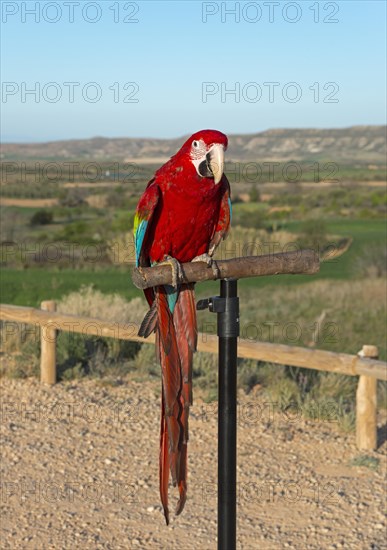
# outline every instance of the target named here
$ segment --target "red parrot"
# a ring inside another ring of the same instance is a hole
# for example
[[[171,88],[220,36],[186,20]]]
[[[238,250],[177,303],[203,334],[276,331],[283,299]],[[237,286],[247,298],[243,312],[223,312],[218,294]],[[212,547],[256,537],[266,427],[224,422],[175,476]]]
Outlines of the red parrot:
[[[174,485],[179,487],[179,500],[175,511],[176,515],[181,513],[185,505],[187,489],[187,453],[189,408],[192,403],[192,361],[197,342],[197,329],[194,284],[179,284],[180,263],[192,261],[204,261],[211,265],[213,252],[228,233],[231,215],[230,186],[223,172],[225,151],[228,144],[227,136],[216,130],[202,130],[192,135],[172,158],[158,170],[148,184],[137,206],[134,223],[134,235],[137,267],[145,267],[160,263],[168,263],[172,266],[173,284],[144,290],[150,308],[139,329],[139,335],[145,337],[156,331],[156,352],[161,365],[162,381],[161,423],[159,467],[161,500],[167,526],[169,522],[168,495],[169,471]]]

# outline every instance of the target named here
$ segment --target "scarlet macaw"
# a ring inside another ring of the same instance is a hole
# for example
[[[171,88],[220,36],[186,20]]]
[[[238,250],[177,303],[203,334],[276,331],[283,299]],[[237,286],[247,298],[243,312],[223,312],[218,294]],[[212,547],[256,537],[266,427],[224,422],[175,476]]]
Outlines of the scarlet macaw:
[[[192,135],[172,158],[158,170],[148,184],[137,206],[134,223],[134,235],[137,267],[144,267],[163,262],[171,264],[174,284],[144,290],[150,308],[141,325],[138,335],[146,337],[156,331],[156,352],[161,365],[162,379],[161,428],[159,467],[161,500],[167,525],[169,521],[168,498],[169,470],[172,477],[173,485],[178,486],[179,498],[175,513],[179,515],[185,506],[187,487],[187,452],[189,407],[192,403],[192,361],[197,341],[197,331],[194,284],[178,284],[177,279],[181,263],[192,261],[205,261],[211,266],[212,256],[217,246],[226,236],[229,228],[231,215],[230,186],[223,172],[225,151],[228,144],[227,136],[216,130],[203,130]]]

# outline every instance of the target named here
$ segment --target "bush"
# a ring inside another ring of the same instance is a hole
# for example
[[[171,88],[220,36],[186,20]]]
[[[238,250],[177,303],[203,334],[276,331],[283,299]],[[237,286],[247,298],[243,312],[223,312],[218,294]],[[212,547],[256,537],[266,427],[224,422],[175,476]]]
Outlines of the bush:
[[[135,361],[141,347],[140,343],[101,336],[90,336],[73,332],[59,331],[57,341],[57,367],[59,380],[68,380],[85,376],[102,377],[108,376],[121,377],[136,367]],[[58,302],[58,312],[79,316],[84,316],[103,319],[110,322],[113,328],[116,322],[125,325],[128,330],[137,333],[139,325],[148,308],[144,299],[138,298],[128,301],[116,294],[105,295],[89,286],[84,286],[77,292],[72,292]],[[24,378],[28,376],[37,376],[39,372],[40,343],[39,330],[32,330],[27,325],[17,324],[17,331],[12,321],[7,330],[5,322],[1,322],[0,343],[3,351],[11,357],[0,369],[0,375],[15,378]]]
[[[261,229],[265,227],[266,217],[265,212],[262,208],[258,211],[250,211],[245,209],[241,209],[241,210],[233,212],[233,226],[239,226],[250,229]]]
[[[240,195],[238,194],[232,196],[232,205],[243,203],[243,201]]]
[[[92,336],[88,337],[78,334],[64,333],[60,347],[61,365],[60,377],[67,377],[75,368],[77,376],[87,374],[100,377],[110,373],[125,374],[129,368],[127,362],[133,360],[140,348],[139,344],[135,342]],[[126,325],[130,331],[133,326],[133,331],[137,332],[140,323],[147,310],[144,299],[136,298],[128,302],[119,295],[106,295],[96,290],[91,286],[82,286],[79,291],[70,293],[58,303],[58,311],[69,314],[97,318],[101,317],[113,324],[118,323]],[[70,369],[70,373],[65,372]]]
[[[364,277],[384,277],[387,272],[387,252],[385,244],[381,243],[365,247],[362,251],[360,256],[355,259],[354,264],[354,269],[357,274]]]
[[[299,239],[300,246],[303,248],[311,248],[315,250],[322,250],[327,243],[327,230],[325,221],[321,219],[316,220],[308,220],[303,223]]]
[[[60,206],[69,207],[76,207],[83,206],[87,205],[86,196],[87,192],[83,189],[73,188],[72,189],[64,190],[60,193],[59,202]]]
[[[88,233],[89,228],[87,223],[83,221],[76,221],[64,226],[62,230],[57,237],[62,238],[66,241],[77,242],[81,239],[89,240],[87,233]]]
[[[39,225],[45,225],[49,224],[53,222],[53,213],[50,211],[42,209],[43,210],[39,210],[31,217],[30,222],[30,224],[34,226]]]
[[[350,462],[350,466],[360,467],[364,467],[368,468],[372,470],[377,470],[379,467],[380,463],[380,459],[374,456],[361,454],[353,458]]]
[[[133,227],[134,221],[134,212],[132,213],[121,213],[117,214],[113,220],[111,225],[111,229],[115,232],[122,233],[127,232],[131,232]]]
[[[251,186],[250,192],[249,193],[249,197],[251,202],[259,202],[260,200],[260,194],[256,186]]]
[[[272,251],[278,252],[288,244],[294,242],[294,235],[284,231],[266,231],[266,229],[260,229],[246,228],[235,224],[232,227],[229,235],[225,241],[222,241],[215,254],[215,259],[228,259],[233,256],[233,257],[268,254]]]
[[[120,186],[113,189],[107,194],[106,199],[106,206],[123,209],[130,209],[130,198],[126,195],[124,186]]]

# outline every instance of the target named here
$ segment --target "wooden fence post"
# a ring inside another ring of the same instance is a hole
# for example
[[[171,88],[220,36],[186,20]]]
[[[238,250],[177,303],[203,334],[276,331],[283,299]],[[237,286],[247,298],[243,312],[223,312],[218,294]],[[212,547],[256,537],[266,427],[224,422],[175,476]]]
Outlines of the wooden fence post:
[[[362,450],[374,450],[377,446],[377,379],[364,375],[360,375],[356,395],[356,439],[357,447]],[[358,354],[360,357],[378,359],[378,347],[365,344],[362,349]]]
[[[56,383],[56,336],[57,330],[45,325],[41,326],[41,359],[40,363],[41,383],[52,385]],[[54,312],[56,311],[56,301],[43,301],[41,304],[41,309],[45,311]]]

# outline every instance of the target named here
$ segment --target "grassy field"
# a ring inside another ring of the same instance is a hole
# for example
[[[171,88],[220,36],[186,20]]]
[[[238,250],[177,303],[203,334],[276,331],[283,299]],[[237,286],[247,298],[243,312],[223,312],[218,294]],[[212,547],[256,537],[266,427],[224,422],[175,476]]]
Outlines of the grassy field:
[[[54,263],[49,270],[45,267],[11,268],[3,268],[0,283],[2,302],[20,305],[36,306],[44,299],[57,299],[68,293],[77,289],[84,284],[92,284],[97,289],[105,293],[117,292],[127,299],[135,297],[139,293],[133,286],[130,279],[131,267],[96,266],[93,264],[80,262],[79,268],[58,268]],[[348,251],[338,258],[329,259],[322,263],[320,272],[312,277],[299,275],[295,276],[288,275],[256,278],[240,281],[240,288],[260,288],[268,286],[278,287],[286,287],[325,279],[344,280],[357,278],[361,275],[358,270],[357,260],[361,259],[365,250],[374,247],[382,247],[385,239],[386,231],[386,224],[384,220],[339,220],[329,220],[326,224],[328,233],[343,237],[351,237],[353,241]],[[302,228],[302,221],[284,223],[284,228],[296,236]],[[217,286],[212,283],[201,283],[198,288],[200,294],[216,292]],[[333,251],[337,243],[333,242],[332,247]]]
[[[4,269],[1,278],[1,290],[2,302],[11,304],[38,307],[41,301],[48,299],[58,300],[70,292],[78,290],[80,286],[92,284],[95,289],[107,294],[116,292],[129,300],[139,295],[139,291],[132,286],[130,272],[126,272],[119,268],[96,271],[65,269],[49,271],[43,268],[30,268],[25,270],[15,269]]]

